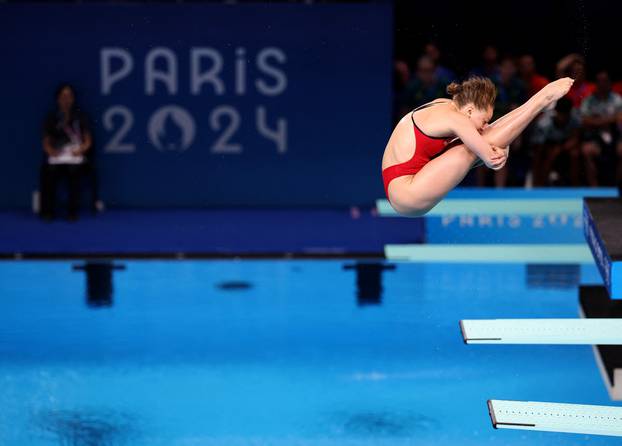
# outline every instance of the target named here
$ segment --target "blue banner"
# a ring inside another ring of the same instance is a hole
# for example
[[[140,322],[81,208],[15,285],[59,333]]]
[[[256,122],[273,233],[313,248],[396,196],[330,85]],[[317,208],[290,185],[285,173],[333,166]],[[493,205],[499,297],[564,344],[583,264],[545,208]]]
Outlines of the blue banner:
[[[537,188],[533,189],[517,188],[498,189],[482,188],[456,188],[448,194],[448,198],[457,199],[533,199],[535,204],[538,199],[577,199],[577,213],[565,213],[552,210],[546,214],[516,215],[509,213],[494,215],[462,214],[426,217],[426,243],[485,244],[564,243],[584,243],[585,239],[583,231],[584,227],[581,211],[583,197],[618,197],[618,190],[614,188]]]
[[[533,215],[510,215],[506,214],[494,215],[448,215],[440,217],[426,217],[426,243],[463,244],[522,244],[543,243],[547,244],[574,243],[584,243],[581,214],[552,213],[547,214]]]
[[[603,240],[599,234],[596,222],[592,216],[587,202],[584,202],[583,213],[583,223],[585,239],[594,257],[597,266],[609,295],[613,299],[622,299],[622,261],[619,259],[612,259]]]
[[[80,107],[89,115],[94,129],[101,195],[111,206],[289,206],[293,205],[330,206],[371,203],[382,194],[380,160],[390,130],[391,106],[392,7],[389,2],[382,4],[122,4],[49,4],[0,6],[0,50],[3,55],[0,131],[2,135],[1,207],[29,206],[32,191],[38,188],[38,170],[42,159],[41,124],[46,112],[54,106],[53,93],[58,83],[69,82],[76,86]]]

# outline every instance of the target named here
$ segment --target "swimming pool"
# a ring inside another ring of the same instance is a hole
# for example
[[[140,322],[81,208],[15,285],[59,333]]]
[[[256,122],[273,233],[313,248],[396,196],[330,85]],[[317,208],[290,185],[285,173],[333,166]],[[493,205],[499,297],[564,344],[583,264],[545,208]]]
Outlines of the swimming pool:
[[[589,346],[532,346],[464,345],[458,325],[458,319],[517,317],[577,317],[577,284],[600,282],[595,265],[453,264],[365,264],[357,269],[355,260],[275,261],[118,261],[125,268],[113,271],[114,297],[88,300],[85,273],[73,268],[79,261],[6,261],[0,267],[0,445],[405,445],[434,444],[486,445],[584,444],[588,436],[492,429],[485,402],[490,398],[611,405]],[[616,438],[592,436],[589,443],[596,445],[615,444]],[[377,295],[381,278],[384,291]]]

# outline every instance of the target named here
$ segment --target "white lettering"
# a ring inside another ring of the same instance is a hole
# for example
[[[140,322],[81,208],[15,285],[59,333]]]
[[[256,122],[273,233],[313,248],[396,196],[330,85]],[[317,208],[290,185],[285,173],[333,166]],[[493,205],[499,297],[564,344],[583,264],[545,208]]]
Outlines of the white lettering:
[[[225,85],[221,78],[218,77],[224,65],[222,56],[215,50],[211,48],[201,48],[197,47],[191,49],[191,94],[196,95],[201,94],[202,85],[208,83],[212,85],[216,94],[222,96],[225,92]],[[201,72],[201,61],[205,58],[211,59],[212,66],[205,72]]]
[[[532,226],[535,228],[544,228],[545,224],[544,223],[545,221],[543,216],[541,215],[537,215],[533,217],[533,221]]]
[[[455,220],[455,216],[453,215],[443,215],[441,220],[443,228],[448,226]]]
[[[287,121],[281,117],[277,121],[277,129],[275,130],[270,129],[267,124],[267,113],[265,107],[260,106],[257,110],[256,119],[258,132],[263,136],[274,142],[277,148],[277,152],[281,154],[287,152]]]
[[[104,128],[108,131],[114,131],[114,120],[115,116],[119,116],[122,120],[121,125],[111,139],[104,147],[104,152],[111,153],[134,153],[136,148],[135,144],[121,142],[131,129],[134,122],[134,118],[132,112],[126,107],[120,105],[109,107],[103,116],[103,122]]]
[[[236,50],[235,75],[235,90],[236,94],[241,95],[245,94],[246,90],[246,50],[243,48],[239,48]]]
[[[238,154],[242,153],[242,145],[235,143],[230,143],[229,140],[240,126],[241,119],[239,114],[236,109],[230,106],[220,106],[213,110],[213,111],[210,115],[210,127],[215,131],[219,131],[221,128],[221,118],[228,118],[229,124],[224,130],[222,134],[212,146],[212,152],[222,154]]]
[[[261,79],[257,79],[255,83],[257,90],[261,93],[267,96],[275,96],[284,92],[287,86],[287,78],[284,72],[280,69],[270,64],[269,61],[272,59],[281,64],[286,63],[286,54],[281,50],[274,47],[262,49],[257,56],[257,66],[260,71],[273,78],[275,84],[271,85]]]
[[[100,52],[100,65],[101,87],[101,92],[104,96],[110,94],[111,89],[114,84],[128,75],[133,70],[133,59],[131,55],[127,50],[121,48],[103,47]],[[121,68],[113,72],[112,69],[112,59],[117,59],[121,61]]]
[[[461,215],[459,218],[459,223],[460,227],[473,227],[474,225],[474,219],[472,215]]]
[[[492,227],[493,225],[492,217],[489,215],[480,215],[478,221],[478,226],[481,227]]]
[[[161,81],[167,89],[170,95],[175,95],[177,92],[177,59],[175,53],[170,49],[162,47],[156,47],[147,54],[145,61],[145,94],[150,95],[154,95],[156,81]],[[156,63],[159,58],[165,60],[165,69],[159,71],[156,67]]]

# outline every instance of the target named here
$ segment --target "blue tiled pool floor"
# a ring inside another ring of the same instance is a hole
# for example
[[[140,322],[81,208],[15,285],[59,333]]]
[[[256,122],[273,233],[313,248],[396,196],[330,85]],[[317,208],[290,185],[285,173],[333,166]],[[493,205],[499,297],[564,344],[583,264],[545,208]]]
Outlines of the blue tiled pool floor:
[[[3,262],[0,270],[0,444],[15,445],[322,445],[533,445],[616,444],[616,438],[492,429],[486,406],[486,399],[514,399],[611,405],[589,346],[466,346],[461,340],[458,319],[508,317],[577,317],[577,283],[599,283],[595,266],[534,267],[525,265],[398,264],[378,277],[369,271],[357,280],[355,269],[343,269],[354,261],[142,261],[120,262],[126,269],[113,272],[114,295],[108,305],[94,307],[87,302],[85,272],[71,270],[75,262]],[[384,287],[381,296],[375,296],[380,276]]]

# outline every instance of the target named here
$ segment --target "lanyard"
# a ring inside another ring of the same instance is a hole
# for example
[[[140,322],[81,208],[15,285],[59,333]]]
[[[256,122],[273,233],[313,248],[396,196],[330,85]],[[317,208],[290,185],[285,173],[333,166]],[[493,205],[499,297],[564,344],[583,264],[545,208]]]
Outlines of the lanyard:
[[[70,126],[65,124],[63,127],[63,129],[66,134],[70,139],[72,143],[81,143],[82,139],[81,137],[81,133],[79,123],[77,120],[73,120],[71,128]]]

